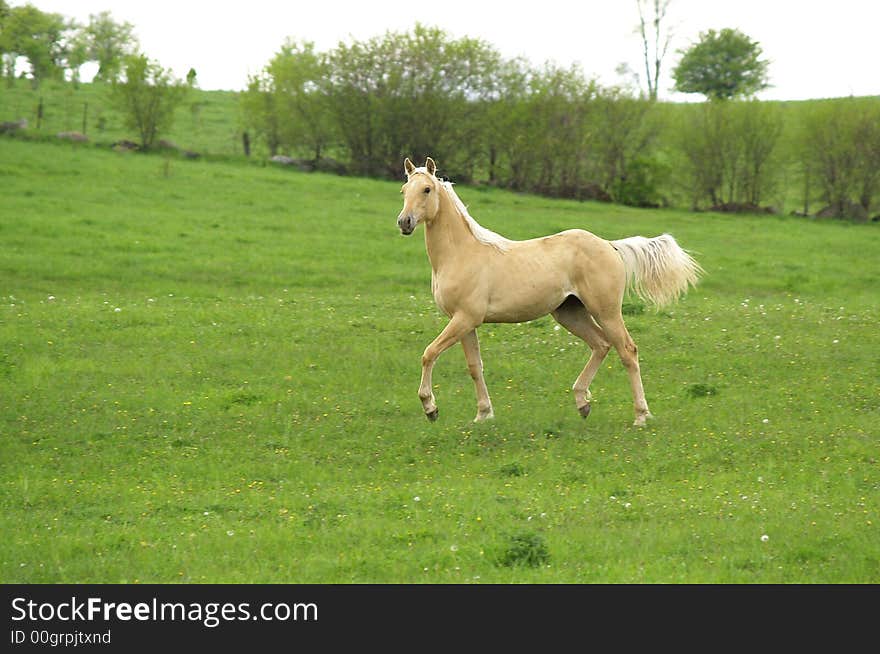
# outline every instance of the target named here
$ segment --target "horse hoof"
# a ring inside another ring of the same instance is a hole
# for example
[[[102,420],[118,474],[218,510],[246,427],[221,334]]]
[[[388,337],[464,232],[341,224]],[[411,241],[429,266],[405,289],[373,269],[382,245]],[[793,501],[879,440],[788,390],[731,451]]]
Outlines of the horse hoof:
[[[647,419],[652,419],[655,417],[649,412],[645,413],[637,416],[633,424],[637,427],[642,427],[646,426]]]
[[[579,407],[578,410],[580,414],[583,418],[587,418],[591,411],[591,405],[589,402],[584,405]]]
[[[436,421],[438,417],[439,411],[436,407],[433,411],[426,413],[426,416],[429,421],[432,422]]]
[[[483,422],[489,420],[494,419],[494,413],[491,411],[484,413],[478,413],[474,420],[475,423]]]

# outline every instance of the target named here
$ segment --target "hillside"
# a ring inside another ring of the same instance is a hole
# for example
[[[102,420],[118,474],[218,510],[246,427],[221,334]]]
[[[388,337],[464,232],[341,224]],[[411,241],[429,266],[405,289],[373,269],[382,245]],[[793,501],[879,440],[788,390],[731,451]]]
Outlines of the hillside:
[[[27,80],[15,80],[15,84],[11,89],[4,84],[0,90],[0,122],[27,119],[30,133],[51,137],[60,132],[74,131],[84,133],[95,143],[109,144],[124,139],[133,140],[136,136],[125,129],[120,116],[109,101],[106,85],[86,83],[75,87],[68,82],[47,81],[35,91]],[[203,154],[224,155],[242,155],[241,131],[237,103],[237,93],[225,91],[206,91],[192,89],[184,103],[178,109],[172,130],[163,137],[183,148]],[[41,101],[44,108],[41,121],[38,116]]]

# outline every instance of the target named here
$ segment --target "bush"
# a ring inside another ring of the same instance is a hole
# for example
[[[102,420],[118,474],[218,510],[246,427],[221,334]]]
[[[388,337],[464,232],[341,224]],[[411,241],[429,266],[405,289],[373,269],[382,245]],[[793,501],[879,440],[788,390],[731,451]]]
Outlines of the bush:
[[[645,207],[658,207],[665,203],[660,190],[668,178],[668,167],[655,158],[639,157],[632,161],[628,166],[625,172],[612,187],[612,195],[615,201],[628,206]]]
[[[616,201],[635,206],[656,206],[660,199],[655,185],[661,176],[661,169],[651,158],[651,153],[660,129],[655,103],[643,98],[634,97],[617,88],[600,89],[591,105],[588,128],[587,146],[589,150],[591,180],[597,183],[603,191]]]
[[[818,213],[822,216],[866,220],[876,203],[880,184],[880,105],[872,98],[850,98],[818,103],[808,117],[801,135],[801,157],[805,173],[818,187],[819,197],[827,206]],[[809,186],[805,200],[809,202]]]
[[[678,145],[684,156],[686,181],[694,208],[741,206],[759,208],[761,202],[774,188],[777,182],[779,167],[773,165],[776,148],[782,133],[783,125],[780,106],[753,101],[713,101],[682,112],[684,119],[678,128]]]
[[[142,147],[149,148],[155,143],[159,136],[173,124],[176,107],[184,100],[188,90],[186,85],[172,77],[171,73],[143,55],[134,55],[123,58],[124,80],[114,81],[111,88],[111,100],[123,115],[125,126],[139,134]]]

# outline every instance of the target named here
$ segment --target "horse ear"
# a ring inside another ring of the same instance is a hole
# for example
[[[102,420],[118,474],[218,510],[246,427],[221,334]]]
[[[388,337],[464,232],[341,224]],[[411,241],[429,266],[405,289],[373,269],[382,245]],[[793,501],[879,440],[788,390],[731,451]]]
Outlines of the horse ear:
[[[407,157],[404,162],[405,175],[410,176],[415,169],[414,165],[408,157]]]
[[[436,165],[431,157],[427,157],[425,166],[429,174],[433,176],[436,170]]]

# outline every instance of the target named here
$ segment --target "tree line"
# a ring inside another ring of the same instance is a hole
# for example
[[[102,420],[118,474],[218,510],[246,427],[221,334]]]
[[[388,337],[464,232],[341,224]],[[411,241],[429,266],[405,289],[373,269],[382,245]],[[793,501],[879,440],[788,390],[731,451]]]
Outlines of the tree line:
[[[252,76],[241,100],[243,123],[273,154],[296,154],[317,161],[325,155],[341,156],[351,174],[397,178],[405,155],[422,160],[429,155],[442,162],[444,173],[462,182],[485,177],[490,183],[514,189],[574,198],[613,197],[627,192],[624,182],[650,150],[659,130],[650,115],[651,103],[623,89],[600,86],[576,66],[566,67],[548,64],[538,69],[522,58],[504,59],[493,46],[474,38],[452,38],[441,29],[418,25],[408,33],[391,32],[368,40],[342,43],[329,52],[318,52],[311,42],[287,41],[260,74]]]
[[[186,82],[175,78],[171,72],[141,52],[132,24],[115,20],[109,11],[92,14],[86,24],[81,24],[60,14],[42,11],[30,4],[12,7],[4,0],[0,0],[0,71],[10,87],[19,73],[19,59],[25,59],[28,65],[27,75],[33,88],[38,89],[45,81],[69,79],[74,86],[79,86],[81,68],[90,61],[98,65],[93,82],[106,84],[109,102],[120,110],[125,126],[135,134],[142,148],[149,149],[157,142],[160,134],[172,125],[176,107],[184,100],[188,88],[195,84],[195,71],[191,69]]]
[[[111,82],[119,78],[125,57],[139,52],[139,45],[134,33],[134,28],[130,23],[115,21],[109,11],[91,15],[87,24],[81,24],[60,14],[42,11],[30,4],[11,7],[6,0],[0,0],[0,59],[2,63],[2,74],[9,84],[16,77],[20,58],[29,63],[31,84],[36,88],[44,81],[50,79],[63,79],[68,73],[73,83],[78,83],[80,71],[85,63],[94,62],[99,66],[95,79]]]
[[[761,59],[760,45],[735,29],[707,30],[681,57],[672,74],[677,91],[704,94],[705,103],[681,105],[657,102],[657,74],[669,41],[658,30],[670,0],[653,0],[653,20],[646,20],[648,0],[638,0],[649,87],[647,94],[632,85],[604,86],[589,78],[579,66],[535,65],[522,58],[504,58],[490,43],[474,38],[452,38],[443,30],[417,24],[413,30],[352,41],[321,53],[308,41],[288,40],[238,97],[245,142],[270,153],[300,156],[312,167],[397,180],[404,156],[422,160],[429,154],[442,164],[444,174],[459,182],[482,181],[501,187],[559,197],[608,200],[638,206],[689,205],[696,209],[761,210],[795,182],[801,186],[802,212],[865,218],[875,211],[880,190],[880,102],[870,98],[816,102],[803,120],[788,121],[785,107],[750,99],[768,84],[767,62]],[[84,25],[28,5],[13,7],[0,0],[0,55],[3,75],[11,82],[22,57],[28,60],[31,85],[66,77],[76,86],[83,63],[97,62],[96,81],[106,83],[109,99],[121,112],[126,125],[148,150],[170,126],[189,86],[195,85],[195,70],[183,82],[141,52],[131,24],[116,22],[108,12],[92,15]],[[652,25],[655,51],[647,56]]]
[[[423,161],[428,154],[441,163],[445,175],[462,182],[477,180],[515,190],[568,198],[609,200],[637,206],[688,204],[694,208],[755,211],[772,204],[781,186],[802,178],[804,212],[810,212],[810,202],[821,202],[830,215],[864,217],[877,206],[880,143],[880,103],[870,99],[817,103],[805,120],[787,128],[785,107],[750,99],[768,83],[759,45],[735,30],[708,31],[683,57],[672,74],[681,90],[705,94],[706,102],[684,105],[661,104],[632,86],[604,86],[587,77],[579,67],[547,64],[538,68],[522,58],[506,59],[486,41],[451,37],[441,29],[418,25],[408,33],[393,33],[343,44],[321,53],[308,41],[288,40],[259,74],[252,76],[240,99],[244,128],[272,154],[295,155],[318,165],[323,157],[337,157],[350,174],[397,179],[404,156]],[[725,61],[730,67],[713,78],[707,71],[722,69]]]

